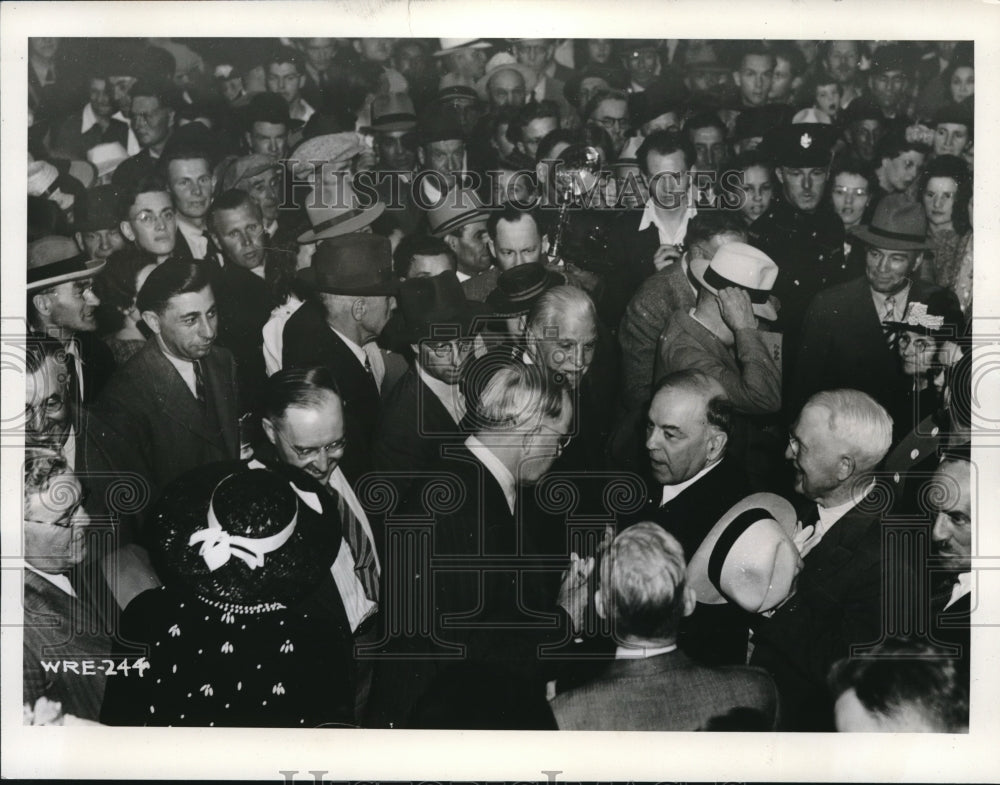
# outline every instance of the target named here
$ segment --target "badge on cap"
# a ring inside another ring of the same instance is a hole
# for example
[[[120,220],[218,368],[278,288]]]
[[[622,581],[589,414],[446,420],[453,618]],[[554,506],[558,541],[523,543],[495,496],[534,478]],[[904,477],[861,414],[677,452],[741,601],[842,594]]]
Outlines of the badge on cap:
[[[803,149],[808,149],[811,145],[813,141],[812,137],[808,133],[804,133],[800,138],[800,144]]]

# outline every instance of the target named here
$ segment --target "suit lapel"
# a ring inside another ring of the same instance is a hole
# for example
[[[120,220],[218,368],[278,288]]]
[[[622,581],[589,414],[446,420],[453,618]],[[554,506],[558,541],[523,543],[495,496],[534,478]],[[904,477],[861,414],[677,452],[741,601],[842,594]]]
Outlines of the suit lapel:
[[[238,435],[233,426],[233,420],[237,410],[238,403],[233,394],[232,386],[225,383],[230,380],[228,357],[222,352],[213,347],[203,362],[206,375],[206,381],[224,442],[228,453],[232,455],[239,455]]]
[[[143,349],[141,354],[145,368],[139,369],[141,374],[151,381],[153,393],[164,415],[197,437],[212,444],[217,443],[200,427],[205,417],[201,407],[174,366],[165,358],[156,343],[155,339],[151,339]]]

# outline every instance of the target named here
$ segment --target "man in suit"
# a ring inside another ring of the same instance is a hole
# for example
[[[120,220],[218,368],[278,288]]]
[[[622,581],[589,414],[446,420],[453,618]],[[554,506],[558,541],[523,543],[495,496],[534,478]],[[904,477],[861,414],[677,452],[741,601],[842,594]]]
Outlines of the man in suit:
[[[260,402],[262,387],[266,378],[263,349],[263,328],[270,317],[272,308],[271,295],[265,282],[265,265],[284,252],[279,249],[265,249],[263,219],[260,207],[244,190],[231,189],[220,194],[213,204],[207,225],[215,246],[221,249],[224,262],[221,271],[213,271],[213,286],[219,311],[219,326],[218,343],[231,351],[236,359],[242,412],[253,411]]]
[[[605,553],[600,568],[600,587],[594,599],[598,614],[612,623],[617,646],[615,658],[595,680],[557,695],[551,703],[560,730],[590,730],[689,731],[710,729],[714,723],[733,730],[774,730],[777,724],[778,694],[772,679],[762,670],[741,666],[703,667],[677,648],[677,632],[681,619],[695,610],[695,592],[685,584],[685,554],[677,540],[654,523],[642,522],[619,533]]]
[[[151,255],[151,261],[159,264],[174,256],[181,258],[190,258],[187,243],[178,244],[180,234],[177,225],[176,209],[166,181],[157,174],[153,173],[129,182],[120,189],[118,206],[120,222],[119,227],[122,235],[137,248]]]
[[[83,109],[70,115],[63,120],[54,131],[49,147],[55,156],[79,160],[86,159],[87,151],[99,144],[116,142],[125,147],[128,142],[129,127],[126,122],[111,117],[115,110],[106,77],[102,74],[94,73],[89,77],[87,85],[89,99]]]
[[[176,89],[168,82],[157,80],[139,80],[131,87],[129,115],[131,127],[141,148],[139,152],[127,159],[118,166],[112,177],[112,182],[116,187],[123,189],[153,172],[173,129],[174,114],[181,100]]]
[[[24,503],[23,600],[24,604],[23,679],[26,724],[70,724],[72,718],[97,721],[105,688],[104,668],[93,669],[89,675],[80,660],[98,661],[111,651],[111,643],[98,624],[93,628],[82,623],[95,619],[95,610],[79,597],[69,576],[70,571],[86,557],[86,529],[91,520],[83,508],[83,493],[80,483],[61,454],[45,450],[38,452],[29,451],[24,469]],[[45,701],[59,702],[60,707],[49,706],[60,719],[46,718]],[[43,663],[56,662],[54,670]]]
[[[750,492],[744,468],[727,454],[732,406],[719,382],[699,370],[682,370],[663,377],[649,407],[646,431],[646,446],[652,478],[647,504],[637,516],[631,516],[620,522],[619,528],[638,521],[656,522],[679,541],[687,558],[693,556],[707,533],[730,507]],[[680,646],[691,656],[706,664],[731,664],[745,662],[747,621],[730,606],[704,606],[682,623],[680,631]]]
[[[109,382],[94,407],[101,424],[96,437],[107,453],[111,464],[107,470],[136,473],[148,484],[151,500],[173,479],[191,469],[207,463],[240,457],[238,394],[235,363],[229,351],[214,345],[217,335],[217,309],[207,270],[197,262],[172,261],[163,263],[148,275],[135,304],[154,336]]]
[[[483,309],[480,304],[467,301],[454,271],[448,270],[432,277],[420,277],[402,281],[398,295],[399,310],[402,315],[402,338],[407,340],[414,355],[413,364],[384,401],[373,441],[374,466],[380,471],[403,472],[421,470],[439,460],[441,445],[465,439],[461,424],[466,412],[465,401],[458,384],[466,361],[471,358],[474,345],[473,320]],[[410,484],[405,477],[399,477],[396,483],[402,495]]]
[[[610,315],[617,321],[640,284],[653,274],[679,261],[682,254],[689,222],[697,213],[693,204],[689,204],[689,174],[695,162],[695,152],[686,135],[670,131],[655,131],[645,139],[635,155],[641,172],[649,187],[650,195],[643,208],[627,211],[617,218],[612,225],[609,246],[612,264],[619,272],[609,283]]]
[[[29,244],[26,281],[28,322],[32,331],[58,339],[64,346],[70,383],[69,394],[74,402],[85,404],[94,400],[115,369],[115,362],[111,351],[96,335],[97,323],[95,313],[100,301],[93,291],[93,278],[106,264],[80,252],[76,244],[68,238],[55,235],[41,238]]]
[[[865,275],[821,292],[809,306],[801,335],[791,405],[799,405],[816,391],[840,387],[849,387],[868,393],[890,411],[898,411],[900,400],[912,380],[904,375],[891,331],[883,324],[904,322],[912,315],[909,304],[924,301],[940,288],[915,276],[925,248],[926,223],[922,207],[898,196],[885,198],[879,203],[871,222],[856,229],[853,234],[867,246]],[[900,431],[905,434],[911,428],[904,423]]]
[[[457,274],[467,297],[472,300],[483,302],[496,285],[500,270],[495,267],[491,252],[488,228],[488,212],[476,194],[468,190],[455,190],[428,211],[428,222],[429,234],[444,240],[457,257]]]
[[[185,251],[176,255],[197,260],[208,260],[216,264],[216,249],[210,245],[207,220],[212,204],[212,199],[215,183],[208,150],[197,141],[189,141],[197,135],[179,132],[165,149],[158,166],[163,175],[174,207],[177,230],[176,244],[185,246]],[[183,133],[185,141],[180,141]]]
[[[352,487],[339,465],[345,450],[347,429],[344,409],[333,375],[323,366],[278,371],[268,379],[264,391],[262,428],[268,442],[256,454],[298,467],[315,478],[333,494],[337,502],[345,546],[340,549],[329,576],[307,600],[302,609],[317,613],[348,626],[356,643],[372,643],[376,638],[381,566],[372,526]],[[356,714],[360,723],[371,682],[371,663],[362,657],[355,657]]]
[[[522,494],[542,478],[565,445],[573,411],[568,393],[551,384],[537,365],[526,362],[522,353],[501,349],[476,359],[467,371],[465,391],[472,434],[431,468],[434,486],[449,492],[428,494],[422,487],[411,492],[400,508],[406,521],[386,523],[387,592],[405,592],[405,601],[389,608],[385,626],[395,633],[383,643],[394,655],[380,664],[373,689],[373,706],[367,723],[374,727],[405,726],[412,706],[448,664],[462,661],[491,664],[529,680],[537,695],[545,695],[545,682],[553,677],[558,655],[542,651],[567,645],[581,625],[586,604],[586,582],[594,561],[574,558],[560,585],[559,573],[565,566],[564,560],[550,564],[538,560],[531,523],[524,515]],[[400,551],[414,545],[420,549],[411,556]]]
[[[883,631],[883,582],[896,579],[897,566],[883,559],[880,498],[884,498],[871,474],[884,457],[891,441],[892,423],[885,409],[869,396],[856,390],[841,389],[817,393],[806,403],[792,428],[787,454],[795,473],[795,490],[811,502],[802,513],[803,528],[797,538],[804,561],[796,594],[769,619],[761,619],[755,630],[752,663],[768,669],[778,685],[787,728],[802,731],[832,731],[832,706],[825,679],[832,663],[851,654],[851,647],[878,642]]]
[[[371,441],[377,423],[385,364],[374,343],[388,322],[395,305],[394,294],[398,285],[392,275],[391,245],[388,240],[378,235],[355,232],[323,241],[313,255],[311,266],[298,274],[302,282],[317,294],[317,299],[302,306],[287,320],[283,332],[283,368],[323,365],[330,369],[337,383],[345,408],[349,413],[347,425],[347,445],[341,465],[348,480],[353,483],[372,468]]]

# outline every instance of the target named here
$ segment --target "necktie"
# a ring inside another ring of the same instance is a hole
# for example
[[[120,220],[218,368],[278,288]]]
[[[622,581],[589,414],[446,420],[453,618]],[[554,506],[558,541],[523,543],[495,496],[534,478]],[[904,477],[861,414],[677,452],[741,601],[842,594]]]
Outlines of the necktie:
[[[195,377],[195,394],[197,399],[200,403],[204,404],[206,400],[205,385],[202,367],[199,359],[193,362],[194,367]]]
[[[895,296],[888,296],[885,301],[885,309],[881,321],[884,323],[890,321],[895,321]]]
[[[67,379],[67,391],[69,400],[74,401],[82,405],[83,401],[82,391],[80,385],[79,375],[77,367],[77,358],[75,354],[68,352],[65,355],[65,359]]]
[[[378,583],[373,549],[372,544],[365,532],[360,521],[342,495],[332,490],[337,498],[337,504],[342,523],[342,530],[345,535],[355,563],[355,573],[363,588],[368,599],[374,602],[378,602]]]
[[[819,542],[821,538],[821,534],[817,532],[817,525],[819,521],[819,511],[818,504],[812,503],[802,514],[800,524],[801,527],[795,536],[794,541],[802,557],[805,558],[808,554]]]

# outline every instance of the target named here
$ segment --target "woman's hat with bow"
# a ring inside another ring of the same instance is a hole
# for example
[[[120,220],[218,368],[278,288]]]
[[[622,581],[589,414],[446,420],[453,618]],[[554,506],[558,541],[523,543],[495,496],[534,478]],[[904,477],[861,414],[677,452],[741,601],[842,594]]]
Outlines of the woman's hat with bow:
[[[279,602],[287,605],[301,599],[321,581],[331,568],[341,545],[341,528],[337,508],[329,493],[315,480],[294,467],[251,460],[210,464],[184,474],[167,487],[155,507],[152,523],[154,564],[164,584],[216,601],[244,605]]]

